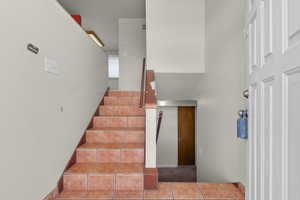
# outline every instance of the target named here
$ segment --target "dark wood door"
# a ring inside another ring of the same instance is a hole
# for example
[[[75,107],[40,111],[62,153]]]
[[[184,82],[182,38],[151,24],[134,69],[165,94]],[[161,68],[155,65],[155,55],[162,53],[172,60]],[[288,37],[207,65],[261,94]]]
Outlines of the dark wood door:
[[[195,107],[178,107],[178,165],[195,165]]]

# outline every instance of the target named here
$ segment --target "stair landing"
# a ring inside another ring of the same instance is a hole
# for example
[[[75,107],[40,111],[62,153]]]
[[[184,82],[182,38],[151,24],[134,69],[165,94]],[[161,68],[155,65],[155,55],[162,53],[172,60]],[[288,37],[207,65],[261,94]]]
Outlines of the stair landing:
[[[82,191],[75,191],[63,192],[57,199],[63,200],[70,199],[75,199],[86,200],[91,199],[95,200],[102,199],[146,199],[150,200],[159,199],[169,200],[178,199],[186,199],[209,200],[241,200],[245,199],[244,196],[236,186],[232,184],[228,183],[169,183],[159,183],[158,190],[132,191],[114,191],[110,190],[104,191],[88,191],[90,192]]]

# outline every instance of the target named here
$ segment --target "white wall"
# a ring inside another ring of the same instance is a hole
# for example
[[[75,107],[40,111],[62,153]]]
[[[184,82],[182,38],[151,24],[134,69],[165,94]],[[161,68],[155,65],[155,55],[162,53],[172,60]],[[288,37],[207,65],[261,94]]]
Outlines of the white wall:
[[[161,100],[197,100],[197,99],[199,95],[199,88],[203,87],[204,86],[200,84],[200,82],[204,76],[204,74],[186,74],[166,73],[156,73],[155,75],[158,93],[158,98]]]
[[[118,30],[119,18],[145,18],[145,0],[87,0],[58,0],[70,13],[75,14],[80,14],[82,17],[83,27],[88,30],[94,30],[97,34],[105,44],[104,51],[118,50]]]
[[[147,141],[145,144],[145,168],[156,168],[157,166],[157,150],[156,138],[157,118],[157,109],[155,108],[146,108],[145,113],[145,118],[146,124],[145,131],[145,140]]]
[[[36,200],[43,199],[55,186],[67,163],[89,122],[107,87],[106,79],[107,75],[106,58],[104,53],[68,15],[55,1],[51,0],[38,1],[34,0],[21,1],[17,0],[5,0],[1,2],[0,15],[2,22],[0,33],[1,53],[0,66],[0,89],[1,93],[0,104],[0,118],[1,124],[0,129],[1,139],[0,154],[1,160],[0,169],[0,178],[1,198],[8,200],[22,199],[27,200]],[[60,73],[56,75],[44,72],[44,60],[46,56],[57,61]],[[36,55],[26,50],[27,43],[32,43],[40,47],[40,53]]]
[[[240,181],[246,184],[247,180],[247,155],[246,150],[247,142],[236,138],[236,130],[237,110],[245,108],[246,102],[242,96],[242,92],[247,86],[246,54],[245,41],[243,34],[246,2],[243,0],[229,0],[225,1],[215,0],[207,0],[205,10],[206,15],[205,19],[206,23],[206,38],[205,47],[206,73],[203,74],[155,73],[158,92],[158,98],[169,100],[176,99],[180,100],[191,99],[198,100],[196,140],[197,151],[198,181],[221,182],[235,182]],[[184,10],[189,7],[187,0],[181,8]],[[164,66],[164,61],[159,62],[154,66]],[[177,59],[174,55],[172,58]]]
[[[109,77],[108,80],[108,85],[111,91],[112,90],[118,90],[119,88],[119,78],[115,78]],[[106,54],[108,58],[108,75],[109,73],[109,57],[112,56],[119,56],[119,55],[118,51],[105,51]]]
[[[163,117],[161,125],[160,133],[159,138],[157,145],[157,166],[160,167],[176,167],[178,164],[178,108],[176,107],[160,107],[158,112],[163,110]]]
[[[122,90],[140,90],[141,78],[142,71],[143,59],[146,55],[146,32],[142,26],[146,24],[145,19],[119,19],[119,58],[120,66],[119,89]]]
[[[112,90],[118,90],[119,88],[119,78],[109,78],[108,81],[108,85],[111,91]]]
[[[246,184],[247,164],[246,151],[247,141],[236,138],[236,129],[237,111],[245,106],[245,101],[242,96],[242,92],[246,87],[245,38],[244,40],[243,30],[245,23],[245,13],[246,1],[242,0],[229,0],[225,1],[215,0],[206,0],[206,74],[200,79],[198,91],[199,95],[197,118],[197,140],[198,144],[197,155],[198,175],[199,181],[226,181],[233,182],[240,181]]]
[[[159,73],[201,73],[205,72],[205,57],[204,53],[205,41],[205,0],[146,0],[147,37],[147,50],[148,66]]]

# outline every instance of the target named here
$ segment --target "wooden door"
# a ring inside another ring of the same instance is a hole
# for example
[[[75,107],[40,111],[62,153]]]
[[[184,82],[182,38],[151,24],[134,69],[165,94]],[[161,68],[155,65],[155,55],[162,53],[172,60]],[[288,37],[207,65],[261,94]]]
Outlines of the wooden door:
[[[178,165],[195,165],[195,107],[178,107]]]
[[[249,126],[249,182],[247,190],[247,200],[298,200],[300,196],[300,184],[299,180],[300,174],[300,122],[299,118],[300,108],[300,0],[249,0],[248,22],[249,58],[250,102],[249,114],[250,119]]]

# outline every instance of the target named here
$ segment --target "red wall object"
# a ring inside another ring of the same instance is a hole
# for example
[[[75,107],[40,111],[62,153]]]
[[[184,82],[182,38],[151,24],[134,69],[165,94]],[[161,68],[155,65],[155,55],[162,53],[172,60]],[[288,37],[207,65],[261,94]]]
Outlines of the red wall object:
[[[81,26],[82,24],[82,17],[79,15],[71,15],[76,22]]]

